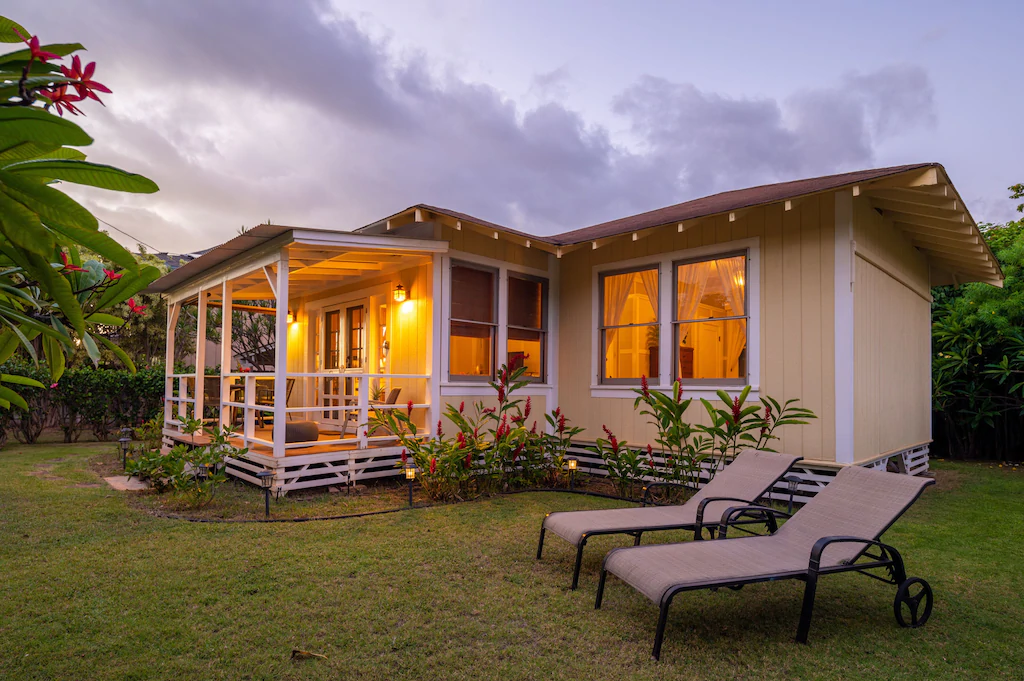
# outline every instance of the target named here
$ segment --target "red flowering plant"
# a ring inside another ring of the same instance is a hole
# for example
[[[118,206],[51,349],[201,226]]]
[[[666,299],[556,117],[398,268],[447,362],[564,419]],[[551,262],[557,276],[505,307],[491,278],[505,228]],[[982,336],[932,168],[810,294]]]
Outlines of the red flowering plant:
[[[717,407],[705,399],[700,399],[710,419],[710,424],[701,425],[698,446],[712,454],[709,473],[711,477],[742,450],[748,448],[769,451],[776,451],[769,447],[770,442],[780,439],[774,434],[777,427],[787,425],[801,425],[816,417],[813,411],[797,405],[798,399],[790,399],[781,404],[770,396],[761,397],[760,404],[747,405],[751,386],[747,386],[738,394],[732,397],[722,389],[716,392],[724,407]]]
[[[583,432],[583,428],[571,425],[560,406],[545,415],[548,426],[548,432],[543,435],[545,456],[546,484],[552,487],[564,486],[568,485],[569,474],[566,468],[569,448],[574,437]]]
[[[630,448],[625,440],[619,440],[607,426],[603,424],[602,428],[607,438],[598,438],[596,442],[597,450],[603,461],[609,477],[616,486],[620,497],[633,498],[635,487],[643,482],[646,467],[645,462],[644,450]]]
[[[640,389],[636,389],[637,397],[634,402],[634,409],[642,407],[640,413],[647,416],[657,432],[655,440],[660,449],[661,464],[651,467],[650,476],[655,479],[690,486],[695,489],[699,480],[701,467],[709,455],[706,450],[694,436],[701,429],[687,419],[686,413],[692,403],[692,398],[684,399],[682,386],[678,380],[673,383],[671,395],[649,388],[646,376],[642,376]]]
[[[140,267],[134,256],[100,229],[96,216],[53,184],[58,181],[128,192],[151,193],[158,189],[149,179],[113,167],[88,162],[78,148],[93,143],[93,138],[63,114],[81,114],[80,104],[110,90],[95,80],[96,63],[83,64],[77,56],[63,65],[59,63],[83,48],[81,44],[43,44],[38,37],[7,17],[0,17],[0,42],[19,44],[19,49],[0,56],[0,296],[0,317],[5,321],[0,332],[0,361],[6,360],[20,346],[36,362],[40,347],[55,382],[64,372],[66,357],[80,343],[95,364],[103,346],[134,371],[132,360],[108,337],[125,320],[108,312],[145,288],[160,275],[156,267]],[[24,401],[12,390],[0,384],[0,405],[23,405]],[[83,260],[82,251],[87,249],[105,262]]]

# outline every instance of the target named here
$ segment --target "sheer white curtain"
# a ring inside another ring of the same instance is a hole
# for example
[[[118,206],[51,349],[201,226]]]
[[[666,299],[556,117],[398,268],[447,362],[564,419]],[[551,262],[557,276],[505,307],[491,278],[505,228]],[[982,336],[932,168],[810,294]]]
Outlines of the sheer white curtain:
[[[658,307],[659,270],[655,269],[638,272],[640,279],[650,303],[652,309],[655,313],[657,319]]]
[[[744,315],[745,297],[745,257],[733,257],[715,261],[720,276],[727,301],[731,309],[731,316]],[[725,322],[724,340],[726,359],[727,377],[738,377],[739,365],[739,358],[746,344],[746,320],[732,320]]]
[[[679,266],[677,274],[677,320],[692,320],[696,318],[697,311],[707,285],[708,280],[712,271],[713,261],[706,261]]]
[[[635,273],[606,276],[603,282],[604,290],[603,313],[605,326],[619,324],[630,294],[633,285]],[[616,336],[617,329],[608,329],[606,333],[606,375],[611,375],[607,363],[612,357],[611,349]]]

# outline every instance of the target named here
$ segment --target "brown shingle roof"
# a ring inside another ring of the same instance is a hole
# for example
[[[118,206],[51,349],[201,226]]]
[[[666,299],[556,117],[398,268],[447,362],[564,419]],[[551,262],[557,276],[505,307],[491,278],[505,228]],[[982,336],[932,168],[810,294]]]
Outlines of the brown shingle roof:
[[[639,230],[741,209],[762,204],[776,202],[847,186],[909,171],[937,166],[933,163],[923,163],[859,171],[748,188],[720,193],[636,215],[558,234],[547,239],[557,245],[569,245],[608,237]]]

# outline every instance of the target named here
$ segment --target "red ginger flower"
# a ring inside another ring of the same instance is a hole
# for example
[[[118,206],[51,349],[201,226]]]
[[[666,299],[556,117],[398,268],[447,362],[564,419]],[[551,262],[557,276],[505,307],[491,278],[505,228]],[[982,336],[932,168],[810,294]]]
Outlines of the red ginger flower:
[[[438,439],[441,439],[443,436],[442,423],[443,422],[439,419],[437,423],[437,428],[436,430]]]
[[[411,399],[407,404],[407,415],[411,418],[412,413],[414,405],[413,401]]]
[[[553,413],[556,417],[561,415],[561,411],[560,407],[556,407],[556,408]]]
[[[732,412],[733,420],[734,424],[738,424],[741,416],[741,408],[739,398],[740,397],[736,396],[733,401],[732,408]]]
[[[406,449],[403,449],[401,453],[401,460],[404,466],[408,461],[408,455]]]
[[[641,375],[641,389],[644,397],[649,399],[650,395],[648,381],[646,375]]]
[[[646,450],[648,457],[648,464],[651,469],[655,469],[655,462],[653,456],[653,450],[651,445],[647,443]]]
[[[64,84],[40,91],[40,95],[49,100],[56,110],[58,114],[62,117],[65,110],[69,113],[83,115],[85,114],[73,104],[82,100],[82,97],[70,94],[66,91],[68,86]]]
[[[29,47],[30,53],[30,62],[37,59],[44,63],[51,59],[61,59],[60,55],[42,50],[40,48],[40,42],[37,36],[31,36],[31,38],[27,38],[18,31],[15,27],[12,31]]]
[[[127,303],[131,311],[136,314],[141,314],[148,307],[135,302],[134,298],[129,298]]]
[[[502,404],[505,400],[505,388],[504,383],[498,385],[498,402]]]
[[[461,415],[464,411],[465,407],[465,401],[460,402],[460,403],[458,411]]]
[[[112,270],[104,268],[103,271],[106,276],[111,280],[115,281],[121,279],[124,273],[118,273]]]
[[[72,85],[76,90],[80,99],[91,98],[103,104],[97,95],[96,96],[93,90],[106,93],[111,93],[111,90],[104,85],[92,80],[96,65],[95,62],[90,62],[83,70],[80,58],[77,55],[73,57],[71,69],[62,65],[61,70],[64,76],[75,81]]]
[[[469,470],[472,466],[472,455],[471,453],[467,453],[465,460],[465,467]]]
[[[617,439],[615,436],[606,425],[601,426],[608,437],[609,442],[613,452],[617,454],[619,450],[619,444]]]
[[[62,270],[73,272],[87,272],[88,270],[79,266],[70,263],[67,254],[61,250],[60,256],[62,261],[63,266]]]
[[[522,419],[524,422],[529,416],[531,412],[531,399],[528,395],[526,402],[524,411]]]
[[[537,432],[537,421],[535,420],[531,429],[531,434],[536,434]]]
[[[466,445],[466,441],[465,438],[464,433],[460,431],[456,436],[457,444],[457,449],[464,449]]]
[[[559,433],[563,433],[565,429],[566,423],[566,419],[563,413],[558,416],[558,429]]]
[[[437,462],[436,457],[431,457],[429,470],[430,470],[431,475],[432,474],[436,473],[437,466]]]

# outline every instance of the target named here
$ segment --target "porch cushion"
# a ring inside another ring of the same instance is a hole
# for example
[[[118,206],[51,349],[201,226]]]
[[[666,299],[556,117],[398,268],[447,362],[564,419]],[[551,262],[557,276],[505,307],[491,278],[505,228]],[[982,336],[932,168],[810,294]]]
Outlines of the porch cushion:
[[[313,421],[290,421],[286,423],[285,434],[285,443],[306,442],[316,442],[319,438],[319,427],[317,422]]]

